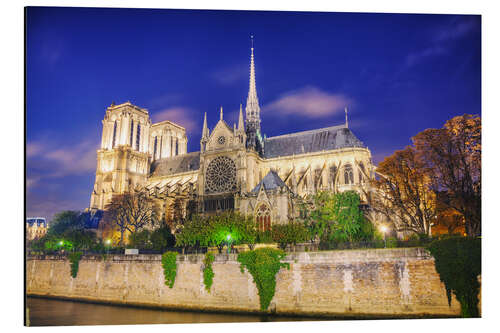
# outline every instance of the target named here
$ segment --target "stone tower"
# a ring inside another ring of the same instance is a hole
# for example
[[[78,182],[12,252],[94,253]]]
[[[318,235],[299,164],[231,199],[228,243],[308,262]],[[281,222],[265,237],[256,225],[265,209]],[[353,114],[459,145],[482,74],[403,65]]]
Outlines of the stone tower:
[[[127,102],[119,105],[112,105],[107,108],[105,116],[102,122],[103,128],[101,146],[97,153],[97,164],[95,185],[91,196],[90,209],[103,209],[110,201],[113,195],[124,193],[145,184],[149,171],[150,160],[149,147],[151,122],[147,110]]]

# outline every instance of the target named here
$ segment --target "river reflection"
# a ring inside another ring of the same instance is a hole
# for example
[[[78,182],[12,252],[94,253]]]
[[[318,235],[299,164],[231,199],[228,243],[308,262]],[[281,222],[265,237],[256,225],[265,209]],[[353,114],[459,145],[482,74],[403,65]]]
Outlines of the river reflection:
[[[292,321],[319,320],[319,319],[295,317],[269,316],[258,316],[234,314],[226,314],[178,311],[147,309],[109,305],[93,304],[69,301],[27,297],[27,303],[29,314],[30,326],[60,326],[83,325],[120,325],[143,324],[168,324],[191,323],[214,323],[280,321]]]

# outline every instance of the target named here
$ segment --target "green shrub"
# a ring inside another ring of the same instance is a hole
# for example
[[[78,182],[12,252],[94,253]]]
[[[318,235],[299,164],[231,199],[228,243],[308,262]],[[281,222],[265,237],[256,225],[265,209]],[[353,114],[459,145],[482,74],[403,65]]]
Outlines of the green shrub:
[[[148,249],[152,248],[152,244],[150,240],[151,234],[152,233],[148,230],[142,230],[134,233],[130,235],[128,247],[131,248],[144,249]]]
[[[477,238],[448,238],[448,239],[433,241],[428,247],[428,249],[435,259],[435,267],[440,276],[441,281],[445,283],[449,304],[451,304],[451,291],[455,295],[461,306],[461,313],[462,317],[479,317],[478,300],[479,289],[480,287],[478,277],[481,273],[481,240]]]
[[[235,212],[223,212],[225,213],[211,216],[205,216],[193,215],[191,219],[186,221],[180,233],[176,234],[176,246],[199,246],[203,247],[214,246],[218,247],[221,254],[223,247],[228,245],[229,242],[232,245],[244,244],[245,243],[251,245],[255,244],[256,238],[256,234],[255,225],[251,216],[244,216]]]
[[[394,237],[388,237],[386,241],[386,247],[389,248],[396,248],[398,245],[397,239]]]
[[[209,293],[213,282],[214,273],[212,268],[212,264],[215,259],[215,256],[211,253],[206,253],[204,261],[204,268],[203,273],[205,288]]]
[[[289,263],[281,263],[281,261],[285,256],[285,252],[279,249],[265,248],[261,248],[256,250],[240,253],[237,259],[240,264],[241,273],[244,273],[244,269],[246,268],[252,276],[258,290],[260,301],[260,307],[262,311],[266,311],[274,295],[276,286],[276,273],[283,267],[289,268]]]
[[[79,262],[81,258],[82,254],[82,252],[75,252],[69,254],[68,258],[70,262],[71,272],[71,276],[74,278],[76,278],[78,272],[79,266]]]
[[[173,288],[173,286],[175,281],[177,268],[177,261],[176,263],[177,252],[167,251],[162,256],[162,264],[164,272],[165,282],[165,284],[170,287],[168,288]]]
[[[152,246],[154,250],[162,251],[168,247],[173,247],[175,244],[175,236],[173,235],[169,226],[165,224],[160,227],[152,232],[150,239]]]
[[[256,242],[262,244],[266,244],[273,243],[273,239],[272,234],[270,230],[265,230],[267,231],[258,231],[257,236]]]
[[[290,222],[286,224],[277,224],[272,226],[272,238],[274,242],[278,243],[281,249],[285,250],[286,246],[290,244],[294,245],[298,243],[307,241],[310,237],[308,229],[304,225],[300,223]]]

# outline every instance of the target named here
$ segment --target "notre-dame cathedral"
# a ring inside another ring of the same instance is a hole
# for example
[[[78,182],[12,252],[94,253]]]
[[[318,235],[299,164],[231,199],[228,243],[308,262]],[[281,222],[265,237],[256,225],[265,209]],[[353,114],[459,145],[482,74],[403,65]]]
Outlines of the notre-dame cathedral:
[[[260,108],[257,93],[254,60],[254,47],[251,51],[249,89],[245,109],[245,119],[240,105],[238,125],[229,126],[224,120],[222,107],[219,121],[212,130],[208,129],[206,112],[204,119],[199,151],[187,153],[187,138],[185,128],[168,120],[153,124],[146,109],[134,105],[129,102],[108,106],[104,119],[101,146],[97,153],[97,164],[95,184],[91,196],[90,211],[102,211],[114,195],[130,191],[145,189],[162,203],[163,213],[168,214],[175,201],[180,202],[184,216],[188,207],[202,214],[212,214],[226,210],[234,210],[254,216],[260,227],[266,229],[273,223],[284,223],[298,216],[297,202],[319,190],[343,191],[356,189],[362,197],[373,171],[370,150],[348,129],[347,114],[345,124],[270,137],[263,136],[261,130]]]

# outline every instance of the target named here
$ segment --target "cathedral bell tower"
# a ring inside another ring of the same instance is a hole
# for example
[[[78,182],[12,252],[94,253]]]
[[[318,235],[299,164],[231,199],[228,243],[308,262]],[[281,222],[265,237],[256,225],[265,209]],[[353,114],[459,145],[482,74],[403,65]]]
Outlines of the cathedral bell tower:
[[[251,48],[250,74],[249,89],[245,111],[246,113],[246,147],[254,150],[261,155],[263,154],[263,140],[262,140],[260,124],[261,123],[260,116],[260,108],[256,89],[255,70],[254,57],[253,36],[251,36],[252,45]]]
[[[149,156],[149,135],[151,123],[147,110],[127,102],[119,105],[113,104],[107,108],[103,123],[101,146],[97,153],[97,163],[95,185],[91,196],[90,209],[97,209],[102,210],[111,200],[113,195],[119,194],[136,189],[146,183],[150,163]]]

